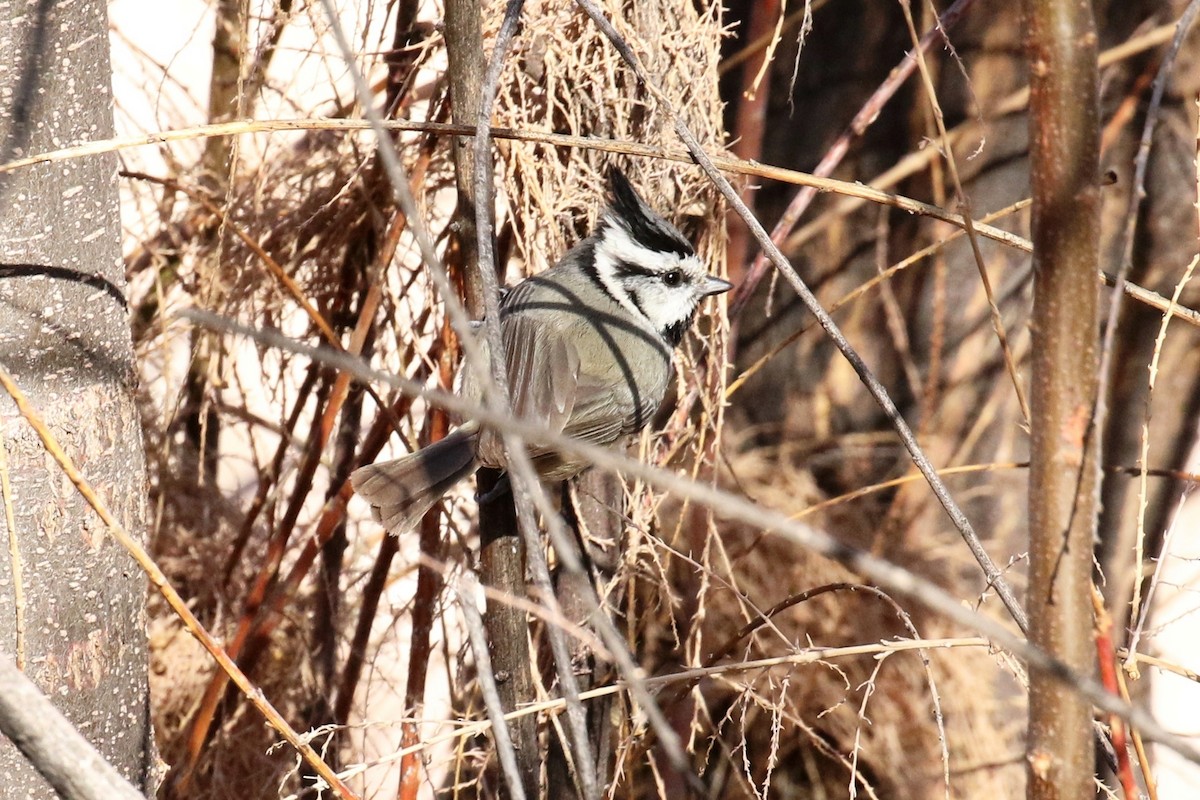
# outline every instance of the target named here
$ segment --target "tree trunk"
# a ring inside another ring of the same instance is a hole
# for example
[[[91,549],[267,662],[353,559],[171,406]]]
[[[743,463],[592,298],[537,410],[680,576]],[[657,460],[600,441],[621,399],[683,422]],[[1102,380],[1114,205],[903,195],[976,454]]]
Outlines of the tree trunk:
[[[43,416],[54,435],[127,530],[144,529],[145,473],[121,255],[115,156],[106,154],[0,173],[0,361]],[[63,476],[8,396],[0,396],[0,467],[6,558],[0,559],[0,651],[10,655],[114,766],[136,785],[149,790],[152,753],[147,680],[145,578]],[[42,0],[7,5],[0,21],[0,92],[7,113],[0,121],[0,163],[75,142],[113,136],[106,8],[101,0],[82,0],[67,7]],[[0,798],[54,797],[54,791],[7,741],[0,741]]]

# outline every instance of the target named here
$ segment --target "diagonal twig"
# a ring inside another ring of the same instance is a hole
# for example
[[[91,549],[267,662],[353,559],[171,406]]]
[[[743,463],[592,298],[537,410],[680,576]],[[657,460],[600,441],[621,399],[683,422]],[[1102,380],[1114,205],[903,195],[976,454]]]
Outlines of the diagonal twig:
[[[747,208],[729,182],[717,169],[695,136],[642,66],[637,57],[592,0],[576,0],[603,30],[646,88],[652,92],[674,122],[676,132],[694,159],[750,228],[752,234],[777,270],[786,278],[807,308],[850,364],[891,423],[916,466],[926,478],[934,494],[957,529],[1007,610],[1023,632],[1029,627],[1026,614],[1001,572],[984,547],[978,535],[927,457],[886,389],[865,363],[759,222]]]
[[[911,8],[911,0],[901,0],[901,6],[910,35],[914,43],[916,60],[938,133],[940,145],[958,200],[959,208],[968,240],[988,305],[993,326],[1024,422],[1028,426],[1030,418],[1030,409],[1009,342],[1003,319],[988,273],[973,215],[972,203],[961,181],[958,165],[923,49],[920,45]]]
[[[1158,120],[1166,85],[1185,36],[1200,13],[1200,0],[1191,0],[1176,24],[1174,37],[1161,62],[1154,83],[1134,163],[1134,178],[1131,189],[1129,206],[1117,249],[1120,259],[1114,278],[1115,291],[1109,303],[1100,354],[1099,380],[1093,408],[1092,425],[1094,431],[1102,432],[1107,416],[1107,396],[1116,368],[1114,360],[1117,330],[1124,297],[1123,289],[1132,269],[1134,234],[1142,201],[1145,196],[1145,182],[1153,136]],[[1135,541],[1134,565],[1141,565],[1144,559],[1145,491],[1145,473],[1140,478],[1143,513],[1138,514],[1139,534]],[[1142,580],[1134,578],[1130,606],[1130,619],[1138,620],[1142,596]],[[1164,327],[1173,313],[1167,308]],[[1179,298],[1178,286],[1171,305]],[[1136,649],[1136,634],[1131,650]]]
[[[916,67],[915,53],[924,53],[944,36],[944,31],[953,26],[976,0],[957,0],[939,18],[936,25],[922,36],[915,51],[908,53],[858,112],[846,130],[830,148],[814,170],[815,176],[824,177],[831,175],[849,150],[850,144],[868,128],[878,116],[881,108],[898,90]],[[800,190],[772,231],[770,239],[777,244],[784,241],[817,194],[816,189],[810,187]],[[755,260],[742,286],[739,286],[730,307],[730,316],[736,317],[749,300],[765,273],[769,257],[763,251]]]

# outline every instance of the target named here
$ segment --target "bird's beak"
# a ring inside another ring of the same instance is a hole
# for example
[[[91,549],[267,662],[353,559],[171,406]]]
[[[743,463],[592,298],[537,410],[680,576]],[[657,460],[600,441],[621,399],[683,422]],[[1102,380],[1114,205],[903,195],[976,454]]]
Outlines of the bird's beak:
[[[702,296],[708,296],[721,294],[733,288],[733,285],[729,282],[716,276],[708,275],[701,290]]]

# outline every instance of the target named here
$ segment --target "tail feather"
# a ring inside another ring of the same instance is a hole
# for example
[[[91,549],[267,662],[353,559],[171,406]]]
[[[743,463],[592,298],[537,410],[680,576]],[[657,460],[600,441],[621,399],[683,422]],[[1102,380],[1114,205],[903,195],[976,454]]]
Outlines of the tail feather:
[[[364,466],[351,474],[351,482],[356,492],[371,505],[374,517],[391,533],[396,534],[414,527],[422,516],[453,486],[474,472],[478,466],[475,454],[477,430],[473,424],[462,427],[443,439],[410,455],[395,460]]]

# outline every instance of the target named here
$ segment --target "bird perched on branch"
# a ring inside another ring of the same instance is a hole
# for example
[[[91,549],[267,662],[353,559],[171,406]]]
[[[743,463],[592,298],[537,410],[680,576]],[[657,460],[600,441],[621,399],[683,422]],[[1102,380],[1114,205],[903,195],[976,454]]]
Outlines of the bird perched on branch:
[[[671,353],[692,325],[702,299],[730,290],[731,283],[707,273],[688,239],[646,204],[623,174],[614,167],[609,174],[611,200],[594,233],[570,250],[555,266],[514,286],[501,298],[500,319],[514,417],[545,424],[550,431],[605,447],[647,426],[664,399],[671,374]],[[443,439],[402,458],[359,468],[350,478],[356,491],[371,505],[376,518],[393,534],[410,528],[454,485],[482,466],[504,469],[505,457],[501,435],[470,420]],[[535,442],[525,443],[540,478],[549,481],[571,478],[590,465]],[[465,371],[460,394],[478,399],[482,394],[469,369]]]

